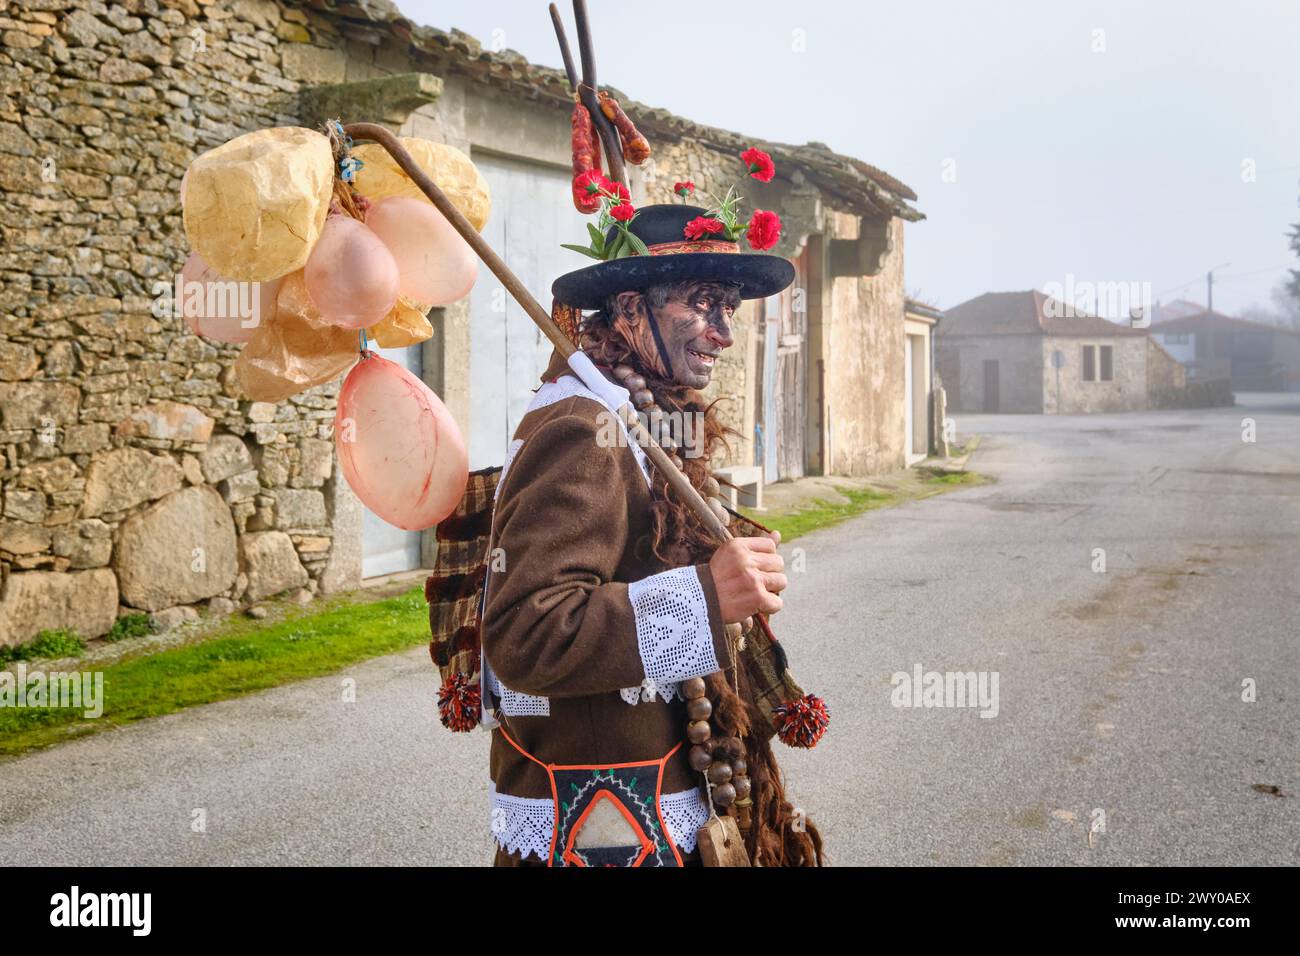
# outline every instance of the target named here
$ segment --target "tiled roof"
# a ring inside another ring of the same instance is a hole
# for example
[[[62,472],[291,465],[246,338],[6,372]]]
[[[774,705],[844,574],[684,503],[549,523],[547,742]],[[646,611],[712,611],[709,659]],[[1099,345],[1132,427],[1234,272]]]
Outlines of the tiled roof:
[[[344,35],[375,43],[386,31],[409,42],[414,59],[430,58],[438,70],[473,78],[530,98],[572,103],[567,78],[561,70],[530,63],[516,51],[486,51],[476,39],[459,30],[446,31],[410,22],[390,0],[351,0],[337,3],[330,0],[287,0],[292,4],[334,19]],[[722,150],[738,152],[753,144],[770,153],[779,168],[797,168],[820,190],[840,200],[848,210],[869,215],[885,214],[916,222],[926,217],[909,203],[917,199],[915,192],[894,177],[858,159],[833,152],[822,143],[794,145],[765,141],[700,123],[628,99],[614,87],[608,87],[653,144],[655,134],[692,139]]]
[[[954,335],[1045,334],[1056,335],[1145,335],[1145,330],[1116,324],[1104,318],[1071,310],[1069,306],[1036,290],[1019,292],[986,293],[945,311],[939,334]]]
[[[909,298],[905,300],[905,313],[912,314],[939,321],[944,318],[944,314],[941,310],[918,301]]]
[[[1151,323],[1151,331],[1161,333],[1187,331],[1207,330],[1280,333],[1290,335],[1300,335],[1300,331],[1259,322],[1232,317],[1216,312],[1208,312],[1203,309],[1198,313]]]

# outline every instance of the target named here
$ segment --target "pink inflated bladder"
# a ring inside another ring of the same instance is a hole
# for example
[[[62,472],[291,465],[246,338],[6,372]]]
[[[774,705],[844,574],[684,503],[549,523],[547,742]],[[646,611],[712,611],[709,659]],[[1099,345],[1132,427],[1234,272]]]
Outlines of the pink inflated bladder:
[[[436,394],[404,367],[368,351],[345,378],[338,400],[334,431],[337,453],[344,476],[360,500],[381,519],[403,530],[425,530],[450,515],[462,498],[468,479],[468,458],[465,443],[456,422]]]
[[[280,279],[258,282],[237,282],[218,275],[198,253],[192,253],[181,270],[179,287],[175,290],[177,308],[189,328],[198,335],[215,341],[240,344],[250,341],[260,326],[273,316]]]
[[[394,196],[377,201],[366,215],[366,225],[384,242],[396,261],[399,269],[401,293],[420,304],[445,307],[469,294],[477,275],[478,259],[472,248],[441,213],[431,204],[412,197]]]
[[[397,264],[384,242],[363,223],[347,215],[335,214],[328,217],[304,268],[304,276],[308,293],[323,319],[338,326],[355,329],[365,328],[380,322],[393,307],[399,295],[400,276]]]

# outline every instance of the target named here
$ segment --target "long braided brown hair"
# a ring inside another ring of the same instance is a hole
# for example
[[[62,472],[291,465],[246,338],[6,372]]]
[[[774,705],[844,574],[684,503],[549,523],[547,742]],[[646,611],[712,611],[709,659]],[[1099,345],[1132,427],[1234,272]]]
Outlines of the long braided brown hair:
[[[746,848],[754,864],[771,867],[823,865],[822,837],[815,826],[798,813],[786,797],[783,777],[770,744],[770,736],[757,729],[768,726],[757,710],[750,655],[738,651],[734,669],[729,661],[720,662],[725,670],[706,676],[707,694],[713,706],[712,721],[721,735],[739,737],[744,743],[751,784],[752,822],[746,837]],[[698,491],[711,476],[711,459],[727,446],[726,438],[736,433],[719,420],[716,401],[708,403],[700,393],[659,376],[607,319],[610,311],[618,306],[612,300],[605,310],[588,315],[581,324],[581,347],[595,364],[609,368],[627,364],[643,377],[663,412],[703,422],[695,437],[698,445],[680,456],[684,473]],[[672,567],[709,561],[718,544],[693,510],[658,474],[653,481],[652,534],[644,544],[657,559]],[[728,669],[734,670],[734,688],[728,678]]]

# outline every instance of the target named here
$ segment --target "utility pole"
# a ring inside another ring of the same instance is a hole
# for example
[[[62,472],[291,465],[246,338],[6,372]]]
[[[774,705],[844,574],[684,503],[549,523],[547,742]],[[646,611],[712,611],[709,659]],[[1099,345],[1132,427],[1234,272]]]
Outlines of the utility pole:
[[[1213,274],[1216,270],[1224,268],[1231,265],[1230,261],[1214,267],[1208,271],[1206,276],[1207,286],[1207,312],[1213,312]]]

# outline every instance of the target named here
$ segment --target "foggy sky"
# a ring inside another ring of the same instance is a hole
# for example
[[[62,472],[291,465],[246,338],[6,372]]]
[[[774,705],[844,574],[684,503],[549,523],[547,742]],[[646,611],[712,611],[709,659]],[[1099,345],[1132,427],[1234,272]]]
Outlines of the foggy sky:
[[[1230,312],[1268,300],[1270,289],[1296,264],[1284,233],[1300,216],[1300,5],[1295,2],[942,2],[935,0],[881,3],[834,0],[693,0],[589,0],[600,78],[633,98],[703,122],[782,143],[818,141],[880,167],[913,187],[928,220],[906,226],[906,288],[945,309],[983,292],[1038,288],[1073,277],[1090,282],[1146,281],[1156,298],[1205,300],[1205,270],[1230,261],[1216,276],[1215,307]],[[545,2],[538,0],[396,0],[408,19],[442,28],[458,27],[490,46],[494,38],[536,62],[561,67]],[[576,53],[571,6],[560,2]]]

